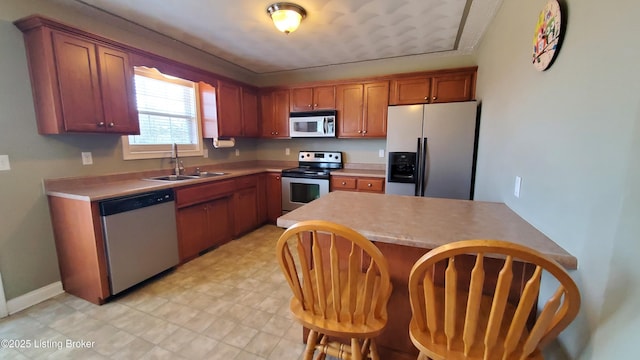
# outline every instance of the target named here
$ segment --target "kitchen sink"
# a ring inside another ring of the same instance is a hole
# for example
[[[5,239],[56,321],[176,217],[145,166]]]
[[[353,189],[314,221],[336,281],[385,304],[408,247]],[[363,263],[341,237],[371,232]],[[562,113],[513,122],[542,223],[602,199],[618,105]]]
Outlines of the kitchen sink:
[[[200,178],[199,176],[183,175],[165,175],[161,176],[158,176],[145,179],[146,180],[168,181],[172,181],[170,182],[176,181],[191,180]]]

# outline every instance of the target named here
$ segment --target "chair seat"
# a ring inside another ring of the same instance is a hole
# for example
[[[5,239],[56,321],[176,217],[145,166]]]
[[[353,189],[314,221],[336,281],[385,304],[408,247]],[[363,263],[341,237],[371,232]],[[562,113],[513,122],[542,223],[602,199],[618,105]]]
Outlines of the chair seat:
[[[305,327],[330,336],[344,337],[365,339],[375,337],[383,330],[387,322],[386,310],[381,318],[376,318],[371,312],[365,322],[363,317],[357,318],[352,321],[349,317],[347,302],[348,296],[346,295],[347,287],[342,288],[342,297],[343,301],[342,310],[339,317],[335,313],[331,295],[327,297],[327,315],[325,319],[319,316],[318,306],[315,307],[315,311],[307,310],[303,309],[299,301],[294,296],[290,304],[290,308],[293,314]],[[361,291],[362,284],[364,284],[364,274],[358,274],[358,291]],[[347,284],[346,274],[341,274],[340,278],[343,284]],[[313,286],[315,289],[316,285],[314,278]]]
[[[418,349],[432,359],[454,360],[461,359],[467,360],[484,359],[484,340],[493,298],[492,296],[483,295],[481,300],[474,344],[470,350],[469,356],[464,356],[464,346],[462,337],[464,329],[464,316],[457,316],[455,330],[456,336],[451,345],[451,349],[447,349],[447,339],[443,329],[444,320],[443,313],[439,314],[437,321],[439,328],[433,342],[431,335],[428,331],[420,331],[415,319],[411,319],[409,330],[411,340]],[[514,305],[507,303],[496,344],[489,359],[503,360],[503,346],[511,321],[517,309]],[[466,301],[469,293],[459,289],[459,295],[456,299],[456,308],[463,313],[466,309]],[[526,327],[518,343],[516,352],[510,355],[508,359],[519,359],[522,347],[528,335]],[[440,287],[435,287],[437,306],[444,306],[444,289]],[[543,359],[541,352],[536,350],[527,359]]]

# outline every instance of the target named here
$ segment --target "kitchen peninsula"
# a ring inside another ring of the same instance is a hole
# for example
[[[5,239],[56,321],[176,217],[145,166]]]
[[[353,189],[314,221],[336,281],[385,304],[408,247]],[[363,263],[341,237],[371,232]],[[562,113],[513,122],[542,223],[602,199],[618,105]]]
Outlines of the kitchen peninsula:
[[[389,302],[389,322],[386,330],[382,333],[377,341],[382,351],[391,352],[390,358],[410,358],[418,354],[408,337],[408,324],[411,317],[407,286],[410,270],[414,263],[430,249],[455,241],[469,239],[501,239],[528,246],[555,260],[569,270],[577,269],[577,259],[520,217],[503,203],[404,196],[334,191],[277,219],[277,226],[287,228],[301,221],[316,219],[340,223],[356,230],[375,243],[388,260],[394,289]],[[533,265],[519,262],[513,269],[528,278],[533,270]],[[513,281],[510,298],[517,298],[524,284],[519,281]]]

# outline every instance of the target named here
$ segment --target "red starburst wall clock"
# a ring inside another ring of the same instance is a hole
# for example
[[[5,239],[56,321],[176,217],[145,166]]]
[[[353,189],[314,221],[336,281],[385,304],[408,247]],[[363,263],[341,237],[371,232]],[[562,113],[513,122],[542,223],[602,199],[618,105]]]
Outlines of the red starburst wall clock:
[[[562,33],[562,23],[560,6],[557,0],[549,0],[543,9],[539,14],[533,38],[533,50],[532,61],[535,68],[539,71],[544,71],[552,64],[560,45]]]

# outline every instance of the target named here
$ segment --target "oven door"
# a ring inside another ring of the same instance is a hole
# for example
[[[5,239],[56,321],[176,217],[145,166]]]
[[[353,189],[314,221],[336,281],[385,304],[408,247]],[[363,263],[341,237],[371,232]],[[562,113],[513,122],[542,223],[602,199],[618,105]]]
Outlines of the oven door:
[[[329,179],[320,179],[298,178],[282,176],[282,207],[283,213],[289,212],[310,202],[329,192]]]

